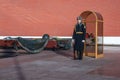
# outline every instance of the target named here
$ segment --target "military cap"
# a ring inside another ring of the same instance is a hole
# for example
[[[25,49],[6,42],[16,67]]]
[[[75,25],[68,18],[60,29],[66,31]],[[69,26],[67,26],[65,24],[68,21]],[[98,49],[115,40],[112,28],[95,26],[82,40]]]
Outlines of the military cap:
[[[78,15],[77,20],[82,20],[82,18],[83,17],[79,16]]]

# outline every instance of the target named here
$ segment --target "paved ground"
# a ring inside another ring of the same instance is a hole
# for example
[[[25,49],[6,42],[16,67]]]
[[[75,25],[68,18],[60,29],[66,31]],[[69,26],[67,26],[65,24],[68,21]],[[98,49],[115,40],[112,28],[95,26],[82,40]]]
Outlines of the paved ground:
[[[23,51],[19,51],[17,52],[21,54],[20,55],[15,57],[1,58],[0,59],[0,80],[120,80],[120,58],[120,53],[119,46],[105,46],[104,49],[105,58],[96,59],[88,57],[83,57],[85,58],[81,61],[72,59],[72,49],[70,50],[63,50],[55,51],[45,50],[40,53],[36,54],[32,54],[30,55]],[[12,54],[16,51],[10,50],[2,50],[1,48],[0,53],[1,54]]]

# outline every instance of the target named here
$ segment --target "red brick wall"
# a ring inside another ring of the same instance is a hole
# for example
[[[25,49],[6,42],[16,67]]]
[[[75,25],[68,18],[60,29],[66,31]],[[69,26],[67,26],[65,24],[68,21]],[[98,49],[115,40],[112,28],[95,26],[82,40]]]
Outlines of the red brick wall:
[[[102,14],[104,21],[104,36],[120,36],[120,22],[119,24],[120,18],[120,0],[0,0],[0,36],[4,36],[5,35],[10,36],[14,35],[21,36],[23,35],[28,36],[40,36],[45,33],[47,33],[53,36],[53,35],[60,36],[71,36],[72,34],[73,29],[74,25],[76,22],[76,16],[77,16],[83,12],[83,11],[90,10],[98,12]]]

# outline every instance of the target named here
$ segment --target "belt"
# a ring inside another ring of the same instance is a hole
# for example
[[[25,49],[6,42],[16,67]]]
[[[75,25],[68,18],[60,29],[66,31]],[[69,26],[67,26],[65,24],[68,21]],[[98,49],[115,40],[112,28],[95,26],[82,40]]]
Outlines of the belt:
[[[76,34],[83,34],[83,32],[76,32]]]

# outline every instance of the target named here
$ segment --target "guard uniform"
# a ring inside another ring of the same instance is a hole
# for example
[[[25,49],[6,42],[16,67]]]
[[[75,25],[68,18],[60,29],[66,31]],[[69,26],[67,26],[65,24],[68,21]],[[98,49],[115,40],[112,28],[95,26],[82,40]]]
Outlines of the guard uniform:
[[[84,42],[81,41],[85,40],[85,36],[86,32],[85,26],[81,23],[77,23],[75,26],[73,33],[72,39],[73,37],[74,41],[74,46],[73,44],[74,51],[74,59],[77,59],[82,60],[83,56],[84,46]]]

